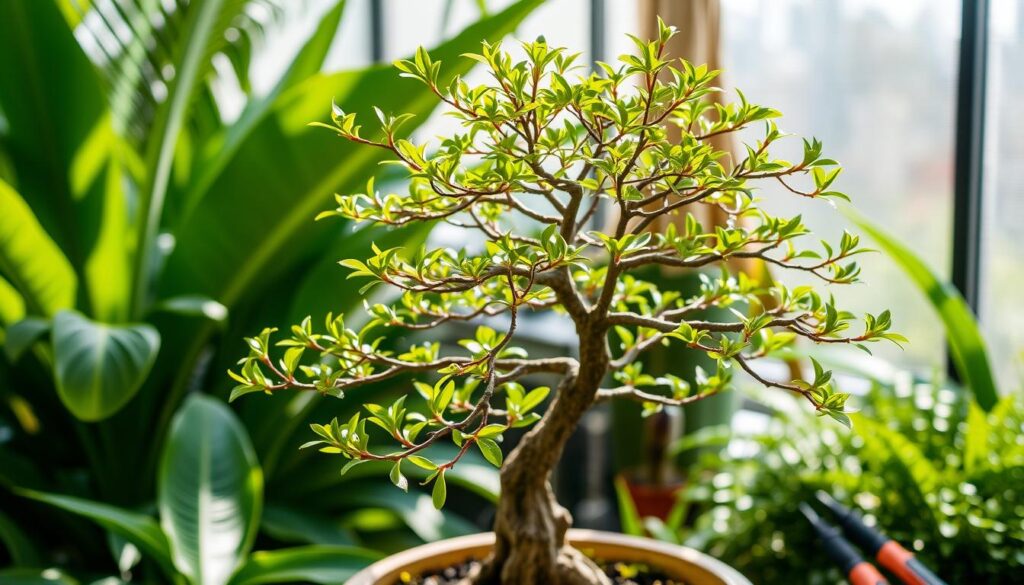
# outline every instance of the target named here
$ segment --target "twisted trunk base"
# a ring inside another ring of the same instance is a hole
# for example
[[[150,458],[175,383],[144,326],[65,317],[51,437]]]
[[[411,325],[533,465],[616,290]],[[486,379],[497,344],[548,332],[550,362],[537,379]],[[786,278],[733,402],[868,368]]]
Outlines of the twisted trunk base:
[[[589,559],[565,542],[565,535],[572,522],[569,512],[557,504],[549,483],[545,482],[539,489],[525,491],[510,499],[503,490],[503,499],[514,500],[500,508],[495,524],[496,542],[494,551],[470,581],[475,585],[544,584],[561,585],[601,585],[610,584],[608,577]]]
[[[550,482],[551,473],[561,456],[564,447],[583,415],[592,405],[607,365],[605,336],[581,335],[581,362],[592,366],[566,375],[544,417],[521,441],[506,460],[501,472],[501,493],[494,528],[496,542],[494,550],[468,582],[473,585],[611,585],[610,579],[589,559],[566,543],[565,536],[572,522],[571,515],[557,503]]]

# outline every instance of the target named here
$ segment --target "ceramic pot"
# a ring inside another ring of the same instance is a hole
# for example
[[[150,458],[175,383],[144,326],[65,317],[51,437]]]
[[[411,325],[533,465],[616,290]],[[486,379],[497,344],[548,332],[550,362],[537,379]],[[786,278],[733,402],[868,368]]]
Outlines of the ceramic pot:
[[[615,562],[642,563],[657,568],[689,585],[751,585],[750,581],[724,563],[693,549],[642,538],[606,532],[578,529],[571,529],[567,535],[573,546],[589,555]],[[388,557],[368,567],[349,580],[346,585],[398,585],[401,573],[406,572],[414,576],[460,565],[469,559],[483,559],[495,542],[493,533],[482,533],[423,545]]]

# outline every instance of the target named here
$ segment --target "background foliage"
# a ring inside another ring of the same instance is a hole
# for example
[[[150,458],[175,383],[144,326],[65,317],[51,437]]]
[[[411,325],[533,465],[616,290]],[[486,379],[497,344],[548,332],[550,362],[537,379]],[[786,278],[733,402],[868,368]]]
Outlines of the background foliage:
[[[624,527],[630,532],[648,532],[662,539],[693,545],[733,564],[755,582],[836,583],[843,578],[825,555],[807,553],[818,550],[815,533],[799,511],[799,502],[813,502],[815,490],[824,490],[865,512],[868,520],[914,552],[949,583],[1014,583],[1024,566],[1024,496],[1019,487],[1024,484],[1024,400],[1018,391],[998,394],[992,381],[987,352],[976,323],[955,289],[939,280],[919,258],[863,217],[851,216],[904,270],[930,302],[949,337],[959,379],[967,382],[962,386],[940,378],[922,379],[875,358],[816,352],[818,358],[853,379],[868,381],[871,389],[859,399],[852,433],[811,417],[785,397],[759,392],[752,397],[770,410],[772,417],[763,432],[735,432],[727,427],[709,428],[676,444],[676,451],[730,445],[726,450],[705,449],[691,472],[691,481],[668,521],[638,518],[623,497]]]
[[[287,4],[269,0],[116,1],[112,5],[129,25],[97,54],[83,51],[84,39],[103,32],[81,26],[97,8],[86,2],[11,0],[0,3],[0,264],[0,334],[6,350],[0,366],[0,555],[24,579],[55,563],[77,574],[205,583],[252,579],[288,581],[297,565],[310,567],[312,549],[292,549],[287,558],[251,552],[253,545],[346,546],[387,542],[392,546],[464,532],[468,524],[460,518],[421,511],[423,493],[375,495],[380,470],[367,469],[340,479],[335,466],[280,455],[297,447],[319,402],[307,398],[251,404],[236,414],[208,398],[186,398],[206,391],[226,398],[224,372],[242,335],[265,323],[289,323],[302,310],[345,310],[360,298],[324,258],[342,257],[341,250],[367,247],[371,239],[386,245],[406,245],[424,237],[427,230],[352,231],[351,226],[310,221],[335,193],[361,183],[379,160],[347,149],[306,123],[327,116],[332,98],[349,111],[368,113],[371,104],[418,114],[404,129],[409,132],[425,119],[433,103],[416,83],[398,79],[389,66],[322,74],[319,70],[344,15],[345,2],[334,2],[284,74],[267,94],[247,93],[240,117],[227,123],[210,89],[215,55],[228,56],[241,87],[248,88],[248,60],[262,28],[272,26]],[[432,50],[454,64],[449,74],[466,73],[471,63],[456,56],[512,30],[540,1],[523,0],[478,21]],[[197,526],[204,516],[185,506],[187,494],[207,484],[232,513],[218,526]],[[449,480],[493,498],[495,477],[470,461]],[[207,558],[190,538],[201,533],[235,541],[223,558]],[[213,472],[194,451],[200,435],[219,453]],[[347,548],[335,568],[356,567],[370,556]],[[315,580],[338,581],[325,564]],[[307,479],[298,490],[289,479],[300,473]],[[270,18],[255,19],[257,3]]]

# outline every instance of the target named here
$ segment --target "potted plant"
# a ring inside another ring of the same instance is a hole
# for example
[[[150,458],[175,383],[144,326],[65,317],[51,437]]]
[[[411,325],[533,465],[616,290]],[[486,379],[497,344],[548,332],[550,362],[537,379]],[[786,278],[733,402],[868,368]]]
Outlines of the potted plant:
[[[586,410],[605,400],[635,400],[652,410],[695,402],[725,391],[736,368],[767,386],[801,395],[817,412],[847,424],[846,395],[834,389],[828,372],[815,364],[813,378],[783,383],[766,379],[752,363],[804,337],[818,343],[859,344],[901,337],[891,332],[888,312],[864,316],[862,333],[847,333],[855,318],[811,287],[760,286],[741,275],[707,277],[693,299],[655,288],[632,273],[649,264],[704,268],[734,257],[755,258],[839,284],[857,281],[859,270],[852,257],[863,251],[853,234],[815,251],[796,247],[808,231],[799,217],[775,217],[759,207],[753,193],[759,182],[781,182],[796,198],[846,199],[830,187],[840,171],[835,161],[822,157],[818,140],[804,140],[802,158],[794,163],[774,158],[769,149],[785,136],[771,120],[780,114],[744,100],[721,108],[707,103],[716,71],[667,58],[664,46],[675,31],[661,23],[658,40],[635,40],[639,54],[622,56],[620,66],[598,63],[599,73],[574,77],[575,55],[540,40],[522,44],[522,61],[490,43],[470,57],[489,69],[490,81],[476,86],[459,77],[445,87],[438,84],[440,65],[421,48],[413,60],[396,63],[402,75],[426,84],[461,125],[432,151],[398,134],[408,116],[376,111],[380,131],[364,132],[355,115],[334,107],[330,128],[343,138],[366,146],[367,156],[382,151],[411,177],[408,194],[379,194],[370,180],[364,193],[337,196],[337,209],[320,214],[397,228],[419,222],[446,222],[482,236],[482,245],[453,249],[374,249],[368,259],[340,261],[357,278],[369,278],[363,293],[382,282],[401,294],[392,305],[366,303],[369,319],[356,331],[341,316],[327,315],[322,331],[308,317],[275,345],[270,328],[247,340],[250,350],[232,376],[239,384],[231,395],[307,391],[357,401],[360,387],[400,378],[416,390],[388,405],[370,404],[349,419],[312,425],[317,438],[306,444],[346,460],[341,473],[368,461],[387,462],[394,485],[407,490],[410,470],[424,476],[438,508],[447,500],[446,474],[472,448],[501,469],[501,495],[492,534],[439,543],[398,555],[354,579],[353,583],[413,582],[437,572],[436,582],[582,584],[612,583],[608,563],[639,563],[688,583],[740,583],[743,577],[699,553],[625,537],[570,531],[571,517],[556,501],[549,481],[564,446]],[[525,312],[557,310],[578,338],[578,355],[533,360],[513,344]],[[634,364],[635,357],[660,344],[711,356],[717,368],[697,375],[693,386],[674,376],[646,377]],[[445,352],[433,339],[395,352],[382,349],[384,336],[430,330],[456,320],[481,322],[457,352]],[[681,229],[647,230],[660,218],[701,205],[716,205],[738,221],[708,231],[690,214]],[[742,130],[761,121],[765,131],[740,160],[729,161],[707,141],[710,136]],[[537,372],[561,377],[557,387],[525,389],[518,381]],[[602,204],[618,215],[610,231],[587,231]],[[692,320],[693,312],[712,307],[731,307],[734,320]],[[499,445],[506,430],[532,426],[506,458]],[[433,447],[453,441],[455,456],[438,458]],[[671,139],[664,122],[679,126],[681,137]],[[513,227],[524,218],[538,226],[532,231]],[[770,294],[777,301],[769,310],[757,299]]]

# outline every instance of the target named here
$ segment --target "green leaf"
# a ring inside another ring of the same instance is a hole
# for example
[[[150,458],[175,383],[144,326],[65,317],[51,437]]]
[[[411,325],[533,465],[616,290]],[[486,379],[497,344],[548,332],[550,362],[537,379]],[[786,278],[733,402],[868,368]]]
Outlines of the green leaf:
[[[137,392],[153,364],[160,346],[160,336],[156,329],[146,324],[124,325],[115,326],[93,322],[75,311],[62,311],[54,317],[52,333],[55,365],[54,371],[58,393],[65,406],[79,419],[90,422],[102,420],[120,410]]]
[[[326,517],[324,513],[303,507],[291,507],[269,504],[263,510],[261,521],[261,532],[281,542],[310,544],[347,546],[356,544],[356,538],[351,529],[344,525],[342,520]]]
[[[482,438],[477,441],[478,446],[485,459],[496,467],[501,467],[503,459],[503,454],[500,448],[494,440],[485,438]]]
[[[430,496],[425,493],[415,491],[405,492],[393,489],[381,489],[381,484],[351,483],[330,489],[331,503],[350,509],[379,509],[388,510],[403,522],[420,539],[429,542],[478,532],[478,528],[468,521],[449,511],[441,512],[433,507]],[[462,466],[462,460],[456,468]]]
[[[149,516],[101,503],[70,496],[46,493],[32,490],[16,489],[19,494],[92,520],[105,529],[118,535],[133,543],[147,556],[162,566],[168,574],[172,574],[170,549],[167,539],[156,520]]]
[[[929,301],[944,325],[955,368],[961,379],[973,393],[976,401],[988,413],[999,401],[998,391],[990,365],[985,342],[975,317],[961,295],[951,284],[944,282],[912,251],[866,218],[845,206],[844,214],[877,242],[881,248],[905,273]]]
[[[444,471],[442,470],[437,475],[435,479],[431,497],[434,508],[438,510],[442,509],[445,503],[447,495],[447,490]]]
[[[225,31],[232,21],[232,16],[242,11],[246,4],[225,0],[207,0],[187,5],[188,14],[183,27],[189,32],[183,35],[184,44],[177,52],[173,67],[175,72],[166,98],[158,108],[149,140],[146,181],[141,191],[140,211],[143,223],[138,233],[132,292],[133,315],[141,315],[151,284],[153,263],[151,259],[156,249],[156,237],[159,229],[179,137],[186,122],[188,109],[201,86],[201,82],[211,66],[210,56],[224,43]]]
[[[210,156],[197,164],[197,177],[184,196],[184,215],[188,215],[208,190],[227,164],[251,136],[256,126],[263,121],[281,93],[319,73],[335,36],[346,2],[338,1],[334,7],[321,18],[317,27],[276,85],[268,94],[259,99],[250,99],[236,122],[220,136],[213,137],[210,141],[212,148],[206,149]]]
[[[157,492],[161,523],[170,541],[175,566],[195,585],[219,585],[224,583],[248,553],[258,527],[262,496],[262,474],[245,430],[229,408],[215,398],[193,394],[174,417],[160,462]]]
[[[408,491],[408,481],[401,472],[401,458],[394,463],[390,472],[389,477],[393,484],[404,491]]]
[[[326,585],[332,585],[344,582],[364,567],[381,558],[380,554],[367,550],[354,547],[313,545],[269,551],[255,552],[230,580],[229,585],[257,585],[269,583],[285,583],[308,582]]]
[[[201,317],[217,323],[222,323],[228,318],[228,309],[222,304],[210,298],[199,295],[183,295],[162,300],[154,306],[154,310],[192,317]]]
[[[437,468],[437,465],[428,459],[417,455],[411,455],[405,458],[418,467],[431,471]]]
[[[210,181],[205,192],[195,194],[196,206],[183,220],[161,287],[166,296],[193,293],[205,294],[231,307],[243,294],[259,296],[261,287],[276,271],[284,270],[315,242],[338,230],[337,222],[312,222],[317,212],[329,206],[334,193],[362,187],[385,155],[373,149],[345,143],[329,132],[308,126],[309,122],[323,116],[334,97],[346,111],[366,112],[373,104],[386,111],[403,111],[418,115],[402,129],[411,131],[415,123],[422,122],[437,105],[436,97],[418,82],[400,79],[391,68],[373,68],[363,71],[314,77],[286,91],[252,128],[238,150],[230,153],[230,159],[216,164],[221,170]],[[481,39],[498,40],[541,3],[537,0],[521,0],[503,11],[478,22],[435,50],[435,57],[448,59],[442,82],[469,70],[471,63],[456,56],[478,46]],[[236,225],[245,225],[245,230],[226,230],[222,224],[226,216]],[[217,254],[206,253],[212,248]]]
[[[99,76],[54,2],[0,2],[0,109],[4,114],[3,144],[15,171],[17,189],[31,207],[41,226],[64,252],[68,260],[49,267],[55,274],[70,265],[80,269],[92,244],[95,209],[98,205],[88,187],[98,175],[104,159],[90,148],[96,129],[105,123],[107,102]],[[74,289],[64,289],[53,286],[48,301],[74,299]],[[51,315],[59,309],[71,306],[70,302],[48,306],[44,314]],[[8,201],[1,201],[2,216],[12,213]],[[1,224],[18,218],[0,217]],[[50,253],[39,248],[35,254]]]
[[[368,460],[362,459],[350,459],[341,469],[339,475],[343,477],[352,469],[360,465],[368,462]]]
[[[42,569],[18,568],[8,568],[0,570],[0,583],[7,585],[77,585],[80,583],[70,576],[56,568]]]
[[[0,544],[16,566],[36,566],[40,556],[33,543],[21,528],[17,526],[9,516],[0,511]]]
[[[20,293],[7,281],[0,277],[0,325],[10,325],[22,319],[25,315],[25,310],[24,301]]]
[[[346,5],[346,0],[334,0],[334,6],[321,17],[315,30],[307,40],[305,44],[290,64],[288,69],[279,82],[273,93],[275,95],[320,72],[339,28]]]
[[[29,317],[17,322],[7,328],[4,350],[9,361],[13,363],[41,337],[50,330],[50,321],[34,317]]]
[[[977,404],[973,402],[968,405],[968,413],[965,425],[963,456],[964,471],[969,476],[982,466],[989,453],[990,425],[985,412],[981,410]]]
[[[615,489],[619,508],[620,520],[622,528],[622,532],[629,535],[640,536],[644,536],[643,524],[629,490],[628,484],[624,478],[620,476],[615,478]]]
[[[72,267],[61,250],[41,226],[33,212],[17,192],[4,181],[0,180],[0,239],[0,269],[20,292],[29,308],[34,312],[48,316],[74,305],[77,286],[77,278]]]
[[[129,195],[124,190],[123,160],[137,158],[129,146],[118,137],[98,73],[53,2],[8,2],[0,6],[0,111],[4,111],[7,124],[3,139],[14,168],[16,187],[79,276],[93,315],[104,320],[126,319],[129,273]]]

